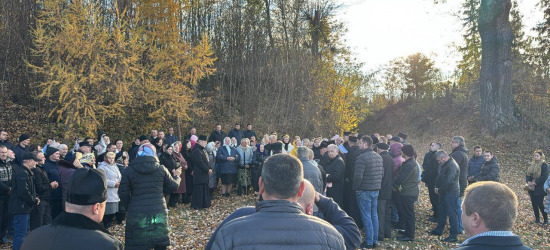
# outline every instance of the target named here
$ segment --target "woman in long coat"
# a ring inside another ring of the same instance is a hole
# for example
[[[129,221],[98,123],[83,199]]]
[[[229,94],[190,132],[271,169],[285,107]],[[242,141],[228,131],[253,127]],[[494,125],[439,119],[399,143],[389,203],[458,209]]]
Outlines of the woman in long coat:
[[[175,204],[183,202],[183,198],[180,199],[180,195],[185,197],[186,193],[186,184],[185,171],[188,167],[187,162],[184,158],[182,152],[181,154],[182,143],[179,141],[177,141],[173,144],[174,150],[173,156],[177,159],[176,165],[180,167],[181,167],[182,174],[180,176],[181,178],[180,185],[177,190],[172,193],[170,197],[170,202],[168,203]]]
[[[141,145],[136,157],[126,169],[126,173],[123,177],[119,189],[120,198],[121,200],[120,205],[126,208],[127,214],[127,219],[125,231],[125,250],[139,249],[148,250],[153,248],[158,249],[165,249],[170,245],[167,208],[163,194],[163,190],[176,190],[180,182],[180,170],[175,170],[175,176],[172,176],[165,167],[161,166],[156,154],[156,149],[152,144],[148,144]]]
[[[181,153],[183,157],[187,163],[187,168],[185,171],[186,194],[183,199],[183,204],[187,204],[191,201],[191,197],[193,193],[193,188],[194,186],[193,181],[193,177],[192,173],[194,169],[194,165],[192,159],[191,154],[194,143],[194,141],[189,141],[185,140],[182,146]]]

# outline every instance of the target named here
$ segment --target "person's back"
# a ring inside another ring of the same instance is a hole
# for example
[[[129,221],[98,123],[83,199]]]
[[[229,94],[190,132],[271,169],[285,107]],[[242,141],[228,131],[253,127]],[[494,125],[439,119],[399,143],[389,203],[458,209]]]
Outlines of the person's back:
[[[169,193],[177,189],[180,183],[179,172],[179,168],[176,172],[174,179],[165,167],[161,166],[157,158],[155,157],[156,153],[151,144],[146,144],[141,146],[137,156],[126,169],[126,175],[124,175],[119,188],[120,202],[127,212],[127,219],[125,235],[125,249],[148,249],[158,246],[166,246],[170,245],[168,234],[166,203],[165,204],[163,193]]]
[[[258,202],[255,214],[233,220],[226,224],[218,233],[212,249],[345,249],[343,238],[334,227],[325,221],[313,216],[309,216],[302,212],[302,208],[299,204],[283,200],[271,200]]]

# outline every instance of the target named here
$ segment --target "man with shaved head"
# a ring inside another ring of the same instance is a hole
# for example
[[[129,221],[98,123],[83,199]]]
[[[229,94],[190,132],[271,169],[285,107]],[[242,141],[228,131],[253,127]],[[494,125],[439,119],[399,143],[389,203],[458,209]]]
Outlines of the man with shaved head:
[[[304,179],[304,190],[301,197],[299,198],[297,202],[302,208],[304,213],[311,215],[313,214],[313,204],[316,204],[320,211],[322,211],[326,220],[330,222],[339,233],[343,236],[346,248],[347,250],[357,249],[361,241],[360,231],[351,217],[350,217],[342,210],[338,206],[333,200],[315,192],[313,185],[308,181]],[[210,250],[218,232],[225,224],[235,219],[256,213],[256,208],[252,206],[239,208],[225,219],[218,227],[210,239],[205,249]]]

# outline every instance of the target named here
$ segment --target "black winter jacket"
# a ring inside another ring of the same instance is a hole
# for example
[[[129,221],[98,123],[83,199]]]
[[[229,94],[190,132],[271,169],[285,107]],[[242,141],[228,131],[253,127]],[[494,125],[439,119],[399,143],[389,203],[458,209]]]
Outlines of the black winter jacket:
[[[288,250],[321,249],[345,249],[344,239],[340,233],[331,225],[327,222],[316,217],[307,215],[302,212],[302,208],[299,204],[283,200],[270,200],[258,202],[256,206],[256,213],[251,215],[232,220],[223,226],[218,232],[214,243],[212,249],[228,250],[233,249],[265,249],[269,250],[282,249]]]
[[[44,168],[41,166],[39,166],[37,164],[36,168],[32,169],[32,171],[34,175],[34,183],[36,191],[37,196],[42,200],[49,200],[51,197],[52,188],[50,183],[51,183]]]
[[[257,140],[258,138],[258,137],[255,131],[251,130],[246,130],[244,131],[243,132],[243,138],[247,138],[250,139],[253,135]]]
[[[438,192],[440,195],[449,194],[459,194],[460,191],[459,184],[460,171],[458,165],[454,159],[451,158],[441,166],[441,170],[436,180],[435,188],[438,188]]]
[[[537,196],[546,195],[546,191],[545,191],[543,186],[549,175],[549,169],[550,171],[548,164],[545,162],[541,164],[541,176],[536,179],[535,180],[536,185],[534,191],[529,191],[530,194],[533,195]],[[526,176],[526,181],[529,182],[533,181],[533,177],[529,176]]]
[[[196,144],[192,152],[193,164],[194,162],[193,181],[194,185],[202,185],[200,184],[209,185],[209,174],[210,166],[208,156],[205,149],[200,144]]]
[[[435,152],[429,151],[431,152],[426,153],[424,157],[422,167],[423,165],[422,180],[422,181],[429,185],[430,186],[435,184],[437,176],[438,176],[438,170],[439,164],[435,156]]]
[[[241,130],[232,129],[228,134],[228,137],[233,138],[231,137],[235,137],[237,141],[237,145],[240,145],[240,143],[242,139],[244,136],[243,131]],[[222,143],[223,145],[223,141],[221,141]]]
[[[339,204],[340,207],[343,207],[344,178],[345,163],[338,154],[334,159],[329,159],[325,166],[323,166],[324,169],[329,176],[327,178],[327,182],[332,182],[332,187],[327,189],[327,196],[333,198],[335,202]]]
[[[393,197],[391,196],[392,192],[393,177],[394,163],[393,158],[390,156],[388,151],[384,151],[379,154],[382,158],[383,162],[383,169],[384,173],[383,174],[381,186],[379,193],[378,200],[389,200]]]
[[[483,165],[482,165],[479,173],[475,178],[476,181],[492,181],[499,182],[500,172],[500,168],[498,164],[498,160],[496,156],[492,156],[494,157],[489,161],[485,161]]]
[[[353,175],[355,168],[356,161],[358,154],[356,153],[360,150],[358,146],[352,146],[351,149],[350,147],[346,156],[347,159],[345,163],[345,175],[344,173],[346,183],[350,183],[350,186],[353,181],[354,176]]]
[[[165,167],[161,166],[157,158],[152,156],[143,156],[134,159],[125,170],[127,173],[122,175],[122,180],[119,188],[120,202],[123,207],[127,209],[127,220],[125,234],[125,250],[138,249],[151,249],[157,246],[170,246],[168,223],[168,219],[163,191],[172,192],[176,190],[180,183],[180,176],[172,176]]]
[[[208,142],[215,142],[217,141],[223,144],[223,141],[225,137],[227,137],[226,133],[222,131],[220,131],[214,130],[210,135],[208,139]]]
[[[30,214],[32,208],[38,204],[38,201],[34,184],[32,171],[25,167],[21,167],[16,173],[12,182],[12,189],[9,202],[8,209],[10,215]]]
[[[532,249],[524,245],[521,240],[520,236],[508,236],[504,237],[500,236],[481,236],[471,240],[465,244],[454,249],[457,250],[532,250]]]
[[[464,192],[468,185],[467,179],[468,175],[468,149],[467,149],[463,146],[459,146],[454,149],[450,155],[456,162],[458,164],[460,171],[459,186],[460,184],[460,196],[464,196]]]
[[[71,250],[75,249],[82,250],[123,250],[123,244],[100,224],[83,215],[63,212],[56,217],[52,224],[41,227],[34,230],[27,235],[20,250],[48,249],[65,250]]]
[[[380,190],[383,176],[384,174],[384,169],[383,160],[381,156],[375,152],[371,148],[367,148],[363,153],[357,156],[352,189],[354,191],[362,190],[363,191],[373,191]]]

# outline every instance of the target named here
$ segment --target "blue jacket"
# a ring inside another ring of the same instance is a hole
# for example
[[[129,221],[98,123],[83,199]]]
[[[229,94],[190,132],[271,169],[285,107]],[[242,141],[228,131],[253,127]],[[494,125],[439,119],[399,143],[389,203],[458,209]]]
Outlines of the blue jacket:
[[[474,155],[469,159],[468,166],[468,176],[476,176],[479,174],[482,164],[483,166],[484,161],[484,157],[482,156],[477,157]]]
[[[225,146],[221,146],[217,152],[216,158],[219,162],[219,167],[221,175],[222,174],[235,174],[237,173],[238,165],[240,161],[240,156],[237,150],[233,148],[230,148],[230,152],[228,152]],[[235,161],[228,161],[227,158],[230,157],[235,157]]]
[[[237,145],[240,145],[241,141],[244,136],[244,134],[242,130],[239,130],[233,129],[228,133],[228,137],[231,137],[229,138],[235,137],[237,141]]]

